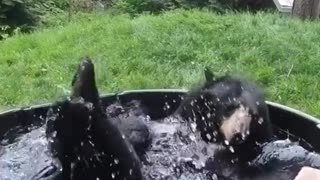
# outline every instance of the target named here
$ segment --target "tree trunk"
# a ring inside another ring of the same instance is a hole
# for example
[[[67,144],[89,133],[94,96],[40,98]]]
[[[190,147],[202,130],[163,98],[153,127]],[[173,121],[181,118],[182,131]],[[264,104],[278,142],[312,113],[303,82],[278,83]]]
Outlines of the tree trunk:
[[[313,16],[315,18],[319,18],[320,14],[320,0],[314,0],[313,9],[312,17]]]
[[[320,12],[320,0],[294,0],[292,11],[292,14],[295,16],[297,16],[303,19],[309,18],[314,19],[319,18]]]

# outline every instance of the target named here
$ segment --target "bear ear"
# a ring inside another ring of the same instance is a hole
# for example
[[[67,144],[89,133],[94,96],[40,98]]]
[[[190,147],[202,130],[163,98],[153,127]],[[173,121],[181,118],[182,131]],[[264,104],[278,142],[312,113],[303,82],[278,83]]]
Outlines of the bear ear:
[[[204,73],[205,75],[206,81],[209,82],[213,81],[213,80],[215,76],[211,70],[210,71],[209,67],[205,67]]]

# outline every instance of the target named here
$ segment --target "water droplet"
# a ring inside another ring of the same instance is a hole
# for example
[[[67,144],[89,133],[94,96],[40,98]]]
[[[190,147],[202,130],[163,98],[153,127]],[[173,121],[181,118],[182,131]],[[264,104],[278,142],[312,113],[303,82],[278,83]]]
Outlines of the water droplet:
[[[263,119],[261,116],[258,120],[258,123],[261,124],[262,124],[264,120]]]
[[[133,170],[131,169],[129,169],[129,174],[132,175]]]
[[[100,180],[99,176],[98,178],[97,176],[96,180]]]
[[[111,177],[112,175],[112,179],[115,179],[115,173],[112,173]]]
[[[120,163],[119,162],[119,161],[116,157],[114,160],[115,165],[116,164]]]
[[[165,107],[166,109],[170,109],[170,104],[169,106],[168,102],[165,102]]]
[[[196,123],[191,123],[190,125],[191,127],[191,129],[194,133],[196,131],[196,127],[197,127]]]
[[[82,140],[80,144],[82,147],[84,144],[84,142]]]
[[[208,132],[206,135],[206,136],[210,141],[212,137],[211,136]]]
[[[248,129],[246,132],[247,135],[250,135],[250,131]]]
[[[229,141],[227,140],[226,140],[223,142],[227,145],[229,145]]]
[[[233,154],[235,151],[233,147],[231,146],[230,145],[229,149]]]
[[[211,114],[209,113],[207,113],[207,118],[210,118],[211,116]]]
[[[126,138],[124,134],[122,134],[122,138],[125,139]]]
[[[57,135],[57,131],[55,131],[52,133],[52,137],[54,137],[54,139]]]
[[[191,141],[195,141],[196,139],[194,134],[190,134],[189,137]]]
[[[217,101],[220,102],[220,98],[216,98]]]
[[[243,132],[241,135],[241,139],[244,140],[245,140],[246,136]]]
[[[212,180],[218,180],[218,178],[216,174],[213,174],[212,176]]]
[[[89,140],[88,142],[90,143],[92,147],[96,147],[95,146],[92,141]]]
[[[213,135],[216,136],[218,135],[218,132],[217,131],[213,131]]]
[[[258,101],[256,101],[256,105],[258,105],[259,107],[260,103],[259,101]]]

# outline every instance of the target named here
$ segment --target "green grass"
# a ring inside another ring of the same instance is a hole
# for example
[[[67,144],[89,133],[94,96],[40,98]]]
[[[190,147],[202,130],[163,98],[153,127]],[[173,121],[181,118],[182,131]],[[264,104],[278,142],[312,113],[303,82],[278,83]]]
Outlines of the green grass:
[[[125,15],[117,16],[98,14],[77,16],[77,19],[63,27],[59,26],[39,31],[29,35],[18,35],[0,43],[0,106],[21,106],[52,101],[64,95],[64,89],[69,89],[71,79],[81,56],[88,55],[93,59],[96,66],[97,81],[101,92],[115,92],[128,89],[153,88],[187,88],[203,79],[203,66],[210,66],[218,75],[227,72],[236,72],[256,81],[266,90],[268,99],[299,109],[319,117],[320,111],[320,23],[314,22],[304,22],[275,14],[263,13],[254,15],[245,13],[221,15],[200,11],[184,11],[178,10],[158,16],[144,15],[133,19]]]

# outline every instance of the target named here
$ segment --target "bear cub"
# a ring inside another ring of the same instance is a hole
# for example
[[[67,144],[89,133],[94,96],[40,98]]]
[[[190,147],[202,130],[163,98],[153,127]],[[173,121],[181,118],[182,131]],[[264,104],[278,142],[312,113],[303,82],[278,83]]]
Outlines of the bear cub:
[[[54,156],[62,164],[62,179],[84,179],[88,180],[107,179],[116,179],[139,180],[143,179],[141,171],[141,164],[140,160],[131,144],[127,140],[121,131],[106,115],[102,108],[95,80],[94,66],[92,62],[89,58],[83,58],[80,64],[72,82],[72,92],[70,98],[65,101],[57,103],[57,109],[48,112],[47,126],[46,133],[49,140],[49,149],[53,152]]]
[[[271,139],[272,135],[272,128],[269,116],[268,108],[265,102],[265,98],[262,92],[255,84],[244,79],[233,77],[228,75],[217,77],[206,67],[205,74],[206,80],[204,84],[196,89],[190,91],[182,101],[176,113],[189,123],[195,125],[197,130],[200,131],[202,139],[208,142],[223,143],[237,159],[243,162],[248,162],[257,156],[259,152],[258,145]]]

